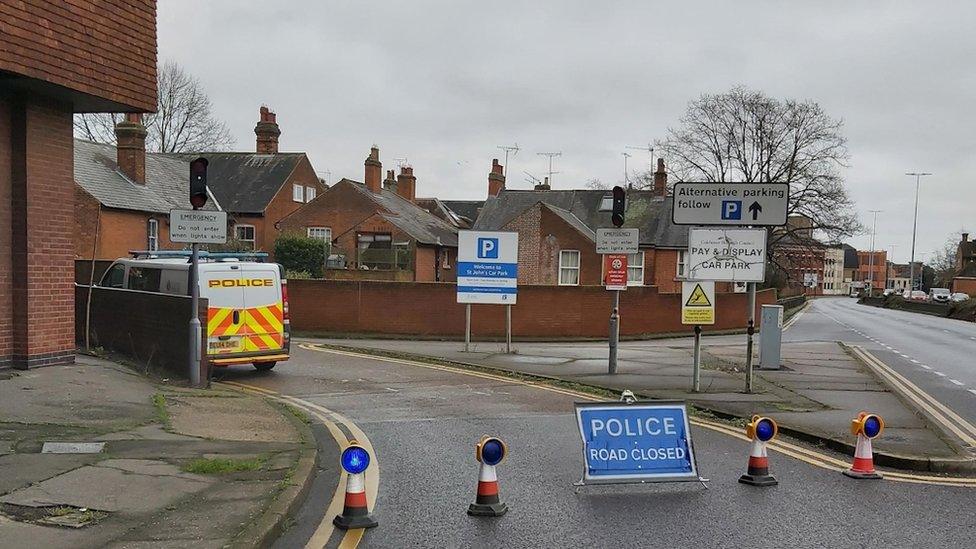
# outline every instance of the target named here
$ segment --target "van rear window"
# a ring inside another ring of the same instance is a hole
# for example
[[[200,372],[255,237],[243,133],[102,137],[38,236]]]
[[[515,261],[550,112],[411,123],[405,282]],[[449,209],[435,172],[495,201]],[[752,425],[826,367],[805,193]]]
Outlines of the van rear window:
[[[157,268],[139,267],[130,267],[127,286],[129,289],[154,292],[159,292],[160,286],[161,270]]]

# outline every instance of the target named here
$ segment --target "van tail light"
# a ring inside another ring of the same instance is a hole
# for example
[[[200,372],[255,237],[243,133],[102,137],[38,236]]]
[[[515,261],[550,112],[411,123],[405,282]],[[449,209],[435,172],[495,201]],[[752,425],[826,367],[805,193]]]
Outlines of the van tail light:
[[[281,279],[281,288],[283,307],[283,320],[289,320],[289,309],[288,290],[287,279]]]

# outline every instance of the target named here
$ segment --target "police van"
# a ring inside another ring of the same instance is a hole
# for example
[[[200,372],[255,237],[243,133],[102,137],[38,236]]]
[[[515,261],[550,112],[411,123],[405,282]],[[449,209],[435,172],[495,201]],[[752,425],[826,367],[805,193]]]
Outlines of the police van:
[[[289,359],[290,331],[288,312],[287,282],[282,265],[248,260],[266,257],[267,253],[214,253],[200,252],[199,269],[199,296],[208,300],[208,313],[206,321],[207,355],[212,365],[219,366],[251,363],[259,370],[270,370],[279,362]],[[134,258],[121,258],[112,263],[97,285],[103,287],[122,288],[176,295],[189,295],[189,252],[132,252]]]

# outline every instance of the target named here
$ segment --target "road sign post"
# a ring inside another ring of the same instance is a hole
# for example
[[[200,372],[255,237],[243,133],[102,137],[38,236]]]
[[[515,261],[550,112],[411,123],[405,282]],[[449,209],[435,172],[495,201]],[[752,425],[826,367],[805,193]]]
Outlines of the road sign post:
[[[639,229],[598,229],[597,242],[597,252],[603,254],[604,264],[604,279],[605,289],[613,291],[611,311],[609,322],[609,343],[608,374],[615,374],[617,365],[617,351],[619,343],[619,331],[620,319],[619,308],[620,290],[627,290],[628,272],[628,254],[638,252]]]
[[[672,219],[675,224],[684,225],[774,226],[781,226],[786,224],[788,209],[789,183],[754,183],[734,182],[728,183],[702,182],[700,183],[676,183],[673,188],[673,198]]]
[[[746,382],[745,393],[753,393],[753,354],[756,298],[756,289],[755,282],[748,282],[748,313],[747,336],[746,361],[746,369],[745,376]]]
[[[465,351],[469,351],[471,334],[471,303],[506,305],[506,352],[511,352],[511,306],[515,304],[517,299],[518,233],[512,232],[484,231],[458,231],[457,288],[457,302],[466,305]]]
[[[682,285],[682,324],[690,324],[694,326],[693,392],[700,392],[700,387],[701,326],[704,324],[711,325],[715,323],[715,285],[713,281],[684,281]]]

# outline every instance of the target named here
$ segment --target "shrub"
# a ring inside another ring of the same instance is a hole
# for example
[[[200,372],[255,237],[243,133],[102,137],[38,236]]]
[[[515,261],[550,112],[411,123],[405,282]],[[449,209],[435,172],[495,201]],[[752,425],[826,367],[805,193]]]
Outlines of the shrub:
[[[296,272],[305,271],[315,278],[322,277],[326,253],[326,247],[321,239],[312,238],[297,234],[283,234],[275,240],[274,253],[275,261],[281,264],[287,271]]]

